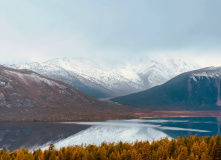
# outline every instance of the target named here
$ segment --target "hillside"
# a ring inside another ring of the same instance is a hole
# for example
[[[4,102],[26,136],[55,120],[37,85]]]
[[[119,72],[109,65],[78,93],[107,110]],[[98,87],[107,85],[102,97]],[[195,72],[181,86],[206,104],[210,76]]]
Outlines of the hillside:
[[[131,112],[131,108],[113,104],[109,104],[102,102],[98,101],[82,92],[69,85],[59,81],[49,78],[28,70],[20,70],[8,68],[9,67],[0,66],[0,121],[18,121],[22,120],[27,121],[50,121],[73,120],[102,120],[120,118],[126,118],[129,116],[134,116]]]
[[[220,160],[221,151],[220,150],[221,144],[221,140],[220,136],[212,137],[199,137],[197,136],[183,137],[182,136],[175,139],[164,138],[160,140],[155,140],[151,143],[148,141],[137,141],[133,143],[124,142],[112,143],[108,143],[104,142],[99,146],[95,145],[75,146],[70,146],[57,149],[55,147],[52,143],[47,150],[40,149],[33,151],[29,151],[25,148],[14,151],[10,154],[9,152],[1,151],[0,156],[1,159],[11,159],[15,158],[21,160],[29,160],[36,159],[40,160],[51,159],[66,159],[89,160],[93,159],[96,160],[107,160],[105,159],[114,160],[126,159],[129,160],[167,160],[165,159],[174,160]]]
[[[130,94],[145,90],[150,88],[164,83],[170,79],[181,73],[192,70],[201,68],[200,66],[188,59],[183,59],[172,57],[160,57],[152,58],[144,56],[139,58],[132,61],[127,62],[117,63],[113,65],[103,64],[100,63],[95,60],[83,58],[70,58],[56,59],[50,60],[46,62],[40,63],[30,63],[19,65],[12,65],[13,68],[22,69],[28,69],[36,72],[45,76],[59,80],[69,84],[91,96],[95,98],[103,98],[121,96]]]
[[[214,67],[210,67],[185,73],[179,75],[165,83],[163,85],[157,86],[145,91],[133,94],[126,96],[118,97],[111,100],[121,104],[141,108],[147,108],[153,110],[221,110],[220,89],[221,67],[216,68]]]

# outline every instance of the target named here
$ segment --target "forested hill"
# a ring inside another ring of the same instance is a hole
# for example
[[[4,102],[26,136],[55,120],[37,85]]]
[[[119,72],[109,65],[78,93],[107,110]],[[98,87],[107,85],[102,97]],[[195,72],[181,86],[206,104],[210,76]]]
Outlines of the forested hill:
[[[0,151],[0,159],[3,160],[60,160],[221,160],[221,140],[220,136],[212,137],[202,137],[192,136],[187,138],[179,137],[176,141],[175,139],[169,140],[165,138],[158,141],[154,141],[150,144],[148,141],[142,142],[138,141],[132,144],[119,142],[120,143],[103,143],[99,146],[94,145],[82,146],[71,146],[57,150],[54,147],[52,143],[48,150],[43,151],[39,149],[35,151],[29,151],[25,149],[16,150],[12,153]]]

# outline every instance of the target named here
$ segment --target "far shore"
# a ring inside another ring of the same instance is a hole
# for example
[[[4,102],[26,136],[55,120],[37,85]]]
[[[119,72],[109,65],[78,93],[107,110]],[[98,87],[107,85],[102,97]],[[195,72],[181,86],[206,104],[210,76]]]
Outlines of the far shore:
[[[144,112],[136,113],[134,114],[140,118],[167,118],[172,117],[170,118],[175,117],[173,118],[178,117],[221,117],[221,111],[166,111],[162,110],[160,111]]]
[[[91,118],[94,116],[88,116],[90,117],[85,116],[85,118],[79,119],[71,117],[62,119],[45,119],[43,118],[39,120],[37,119],[18,119],[8,120],[0,119],[0,122],[98,122],[112,120],[126,120],[133,119],[152,118],[172,118],[191,117],[216,117],[221,119],[221,111],[173,111],[163,110],[155,111],[151,111],[143,110],[145,111],[140,110],[140,112],[136,112],[119,116],[95,116],[97,118]]]

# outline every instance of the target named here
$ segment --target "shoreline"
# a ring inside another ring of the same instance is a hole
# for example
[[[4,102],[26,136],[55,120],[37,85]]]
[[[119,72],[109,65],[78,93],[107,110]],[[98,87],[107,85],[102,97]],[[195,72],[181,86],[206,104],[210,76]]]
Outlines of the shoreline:
[[[135,113],[135,115],[136,115],[140,118],[173,118],[190,117],[221,117],[221,111],[166,111],[162,110],[160,111],[144,112]]]
[[[133,119],[152,118],[172,118],[199,117],[221,117],[221,111],[169,111],[161,110],[157,111],[153,111],[147,112],[145,109],[144,111],[140,110],[139,112],[135,112],[132,114],[126,114],[122,116],[123,115],[115,115],[110,118],[111,117],[105,118],[107,117],[101,116],[100,117],[94,116],[97,118],[92,118],[92,116],[87,117],[86,115],[84,119],[70,118],[65,119],[56,118],[51,120],[45,119],[14,119],[13,120],[5,119],[7,120],[1,119],[0,122],[31,122],[35,123],[40,122],[102,122],[110,120],[128,120]]]

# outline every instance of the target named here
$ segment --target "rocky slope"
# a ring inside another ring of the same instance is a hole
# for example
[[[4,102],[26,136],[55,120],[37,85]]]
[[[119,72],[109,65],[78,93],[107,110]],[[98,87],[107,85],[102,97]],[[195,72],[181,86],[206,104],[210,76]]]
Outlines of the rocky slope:
[[[126,118],[126,117],[131,115],[130,108],[122,106],[101,102],[89,96],[69,85],[59,81],[49,78],[28,70],[20,70],[8,68],[9,67],[0,66],[0,120],[4,121],[19,120],[25,120],[29,121],[36,120],[52,121],[61,120],[100,120],[118,118],[122,117]]]
[[[146,57],[142,57],[137,59],[132,62],[130,62],[112,65],[113,66],[103,65],[90,59],[80,58],[71,58],[55,59],[42,63],[31,63],[20,65],[13,65],[12,67],[19,69],[27,69],[32,70],[40,74],[62,81],[69,84],[82,91],[95,98],[100,98],[113,97],[125,95],[137,92],[142,91],[163,83],[181,73],[201,68],[200,66],[193,62],[188,59],[183,59],[171,57],[160,57],[154,58]]]
[[[154,87],[148,90],[126,96],[115,98],[111,100],[121,104],[135,107],[144,108],[148,108],[154,110],[220,110],[221,108],[220,82],[221,78],[221,67],[215,68],[217,67],[211,67],[189,72],[184,73],[170,80],[164,84],[159,86]]]

